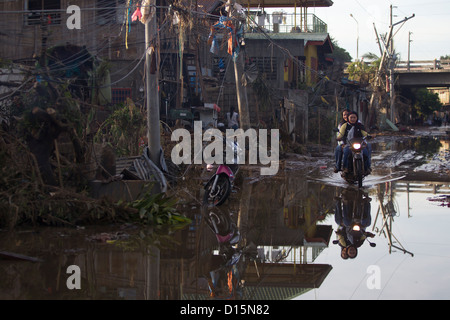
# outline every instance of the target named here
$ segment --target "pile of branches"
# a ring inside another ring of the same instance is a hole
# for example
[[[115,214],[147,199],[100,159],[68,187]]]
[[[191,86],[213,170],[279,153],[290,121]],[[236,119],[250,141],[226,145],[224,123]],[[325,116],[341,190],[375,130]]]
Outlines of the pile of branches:
[[[43,180],[35,157],[24,143],[14,136],[0,129],[0,227],[12,228],[17,225],[33,225],[37,224],[56,225],[75,225],[96,220],[97,222],[127,219],[132,215],[137,213],[136,209],[108,202],[102,199],[92,199],[87,194],[66,188],[62,188],[45,184]]]
[[[45,184],[42,178],[37,161],[34,155],[20,139],[0,129],[0,228],[12,229],[17,226],[31,225],[74,226],[93,224],[129,222],[137,222],[150,225],[161,225],[177,227],[187,225],[191,221],[176,212],[175,199],[160,194],[154,195],[145,195],[142,199],[131,202],[112,202],[105,199],[90,198],[86,191],[80,192],[70,188],[64,188]]]

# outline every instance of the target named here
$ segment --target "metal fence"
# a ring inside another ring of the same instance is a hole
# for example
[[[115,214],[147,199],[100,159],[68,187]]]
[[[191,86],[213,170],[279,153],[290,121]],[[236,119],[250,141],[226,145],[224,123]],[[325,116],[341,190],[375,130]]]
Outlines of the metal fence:
[[[300,32],[315,33],[327,33],[327,24],[324,22],[314,14],[292,14],[283,12],[274,12],[271,14],[267,14],[259,12],[250,12],[249,19],[253,23],[249,23],[250,28],[254,26],[255,22],[259,27],[264,28],[267,32],[282,33]]]
[[[440,60],[436,59],[435,60],[431,60],[409,61],[401,61],[397,62],[396,69],[405,70],[433,70],[446,69],[450,69],[450,60]]]

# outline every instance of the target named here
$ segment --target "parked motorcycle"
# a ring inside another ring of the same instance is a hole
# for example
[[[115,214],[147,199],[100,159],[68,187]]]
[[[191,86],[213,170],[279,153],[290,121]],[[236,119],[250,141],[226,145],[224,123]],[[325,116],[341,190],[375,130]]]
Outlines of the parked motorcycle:
[[[237,173],[239,169],[238,162],[238,152],[239,146],[235,142],[224,141],[224,144],[230,144],[231,148],[235,154],[234,159],[234,163],[230,165],[226,164],[221,164],[217,166],[214,175],[210,177],[204,188],[204,196],[203,200],[204,204],[216,206],[220,206],[226,201],[230,194],[233,187],[234,180]],[[213,171],[215,166],[208,164],[206,169],[209,171]]]

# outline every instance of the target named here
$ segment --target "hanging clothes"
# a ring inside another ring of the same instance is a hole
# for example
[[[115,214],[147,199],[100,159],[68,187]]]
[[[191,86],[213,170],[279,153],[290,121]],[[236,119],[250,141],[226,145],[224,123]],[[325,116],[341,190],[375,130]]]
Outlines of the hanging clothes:
[[[218,53],[218,47],[217,40],[215,36],[216,31],[224,29],[228,31],[228,48],[227,50],[228,54],[233,55],[236,51],[238,49],[239,45],[237,38],[235,27],[232,22],[231,19],[221,15],[218,22],[212,26],[208,39],[208,43],[211,43],[211,47],[210,51],[213,53]]]
[[[132,16],[132,20],[133,22],[138,20],[140,21],[142,17],[142,14],[140,4],[138,4],[137,7]]]

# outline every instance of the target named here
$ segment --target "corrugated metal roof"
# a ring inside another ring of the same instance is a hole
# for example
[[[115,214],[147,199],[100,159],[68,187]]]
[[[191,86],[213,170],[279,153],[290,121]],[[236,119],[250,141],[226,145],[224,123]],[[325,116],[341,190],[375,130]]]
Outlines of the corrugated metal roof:
[[[330,38],[328,33],[326,34],[313,34],[312,33],[310,37],[305,38],[305,47],[309,45],[320,45],[325,47],[326,49],[326,53],[332,53],[334,49]]]
[[[12,92],[13,90],[12,88],[18,87],[24,80],[25,76],[22,71],[15,69],[0,69],[0,82],[3,83],[8,83],[12,85],[12,86],[13,87],[0,85],[0,95],[6,94]]]

